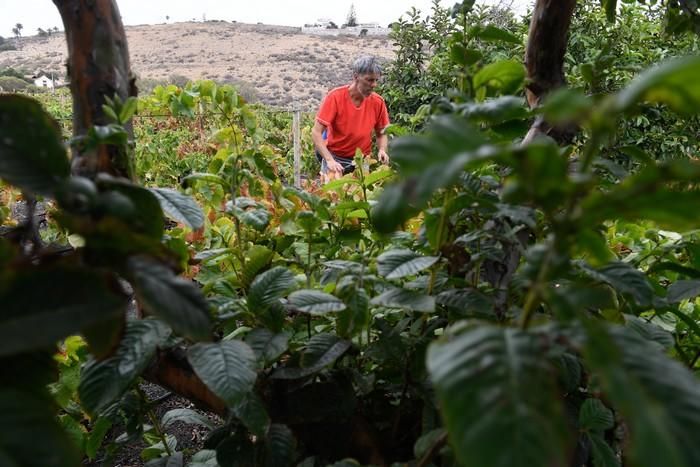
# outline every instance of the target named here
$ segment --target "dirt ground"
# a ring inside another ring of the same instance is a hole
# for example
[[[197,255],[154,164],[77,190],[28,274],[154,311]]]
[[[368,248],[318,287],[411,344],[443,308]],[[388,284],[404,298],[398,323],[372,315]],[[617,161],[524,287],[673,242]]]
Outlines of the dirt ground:
[[[141,82],[141,88],[150,88],[155,81],[166,81],[173,78],[208,79],[239,85],[244,96],[255,98],[267,104],[288,108],[297,104],[307,111],[316,108],[326,91],[349,80],[351,62],[359,55],[369,54],[388,60],[393,58],[393,45],[388,37],[319,36],[303,34],[294,28],[278,26],[254,25],[221,21],[209,21],[133,26],[126,28],[132,68]],[[0,52],[0,68],[9,67],[19,68],[31,73],[38,70],[51,71],[64,74],[67,49],[63,33],[57,33],[48,38],[30,37],[22,39],[21,50]]]

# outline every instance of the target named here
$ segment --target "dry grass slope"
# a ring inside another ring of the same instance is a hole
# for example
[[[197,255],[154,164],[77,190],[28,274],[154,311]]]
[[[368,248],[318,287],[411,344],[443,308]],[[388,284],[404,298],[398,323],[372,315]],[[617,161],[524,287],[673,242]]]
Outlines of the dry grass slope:
[[[297,104],[308,110],[315,108],[327,90],[348,81],[350,77],[349,67],[355,57],[364,54],[371,54],[388,60],[393,58],[392,42],[386,37],[315,36],[302,34],[295,28],[210,21],[134,26],[126,28],[133,70],[141,81],[141,88],[148,88],[156,81],[191,79],[207,79],[239,85],[245,95],[274,106],[287,107]],[[0,52],[0,68],[9,67],[19,68],[31,72],[37,69],[63,71],[67,50],[63,34],[58,34],[47,38],[31,37],[23,39],[21,50]]]

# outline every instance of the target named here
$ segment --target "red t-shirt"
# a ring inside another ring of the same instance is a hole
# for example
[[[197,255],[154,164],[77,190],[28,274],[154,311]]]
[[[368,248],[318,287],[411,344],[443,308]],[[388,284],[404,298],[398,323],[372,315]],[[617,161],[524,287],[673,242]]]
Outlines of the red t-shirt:
[[[372,130],[380,134],[389,124],[388,110],[383,98],[374,92],[362,101],[359,107],[355,106],[351,99],[348,84],[334,89],[324,98],[316,117],[317,121],[328,128],[327,147],[336,156],[348,158],[353,158],[358,147],[366,155],[371,154],[371,134]]]

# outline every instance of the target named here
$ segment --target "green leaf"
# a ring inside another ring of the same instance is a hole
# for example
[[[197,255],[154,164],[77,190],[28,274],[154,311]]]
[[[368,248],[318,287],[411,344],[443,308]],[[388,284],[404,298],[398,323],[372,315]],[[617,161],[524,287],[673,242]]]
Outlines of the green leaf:
[[[663,103],[667,105],[677,112],[688,115],[696,114],[700,108],[700,82],[696,79],[700,74],[700,56],[685,57],[673,59],[648,70],[643,73],[617,95],[614,102],[616,110],[623,112],[630,109],[634,105],[640,102]]]
[[[251,210],[243,211],[237,209],[234,213],[243,223],[252,227],[256,230],[260,232],[264,231],[267,227],[270,221],[270,213],[265,208],[257,208]]]
[[[304,289],[296,291],[289,295],[288,300],[290,305],[299,311],[313,315],[323,315],[327,313],[340,311],[345,309],[346,305],[338,298],[330,294],[315,290]]]
[[[657,165],[647,165],[639,172],[616,185],[610,191],[593,193],[583,203],[583,217],[582,222],[588,225],[594,225],[608,219],[637,221],[642,220],[652,220],[667,230],[678,231],[694,229],[700,220],[700,212],[694,208],[700,201],[700,192],[697,188],[697,183],[700,179],[700,164],[691,160],[675,160]]]
[[[153,192],[124,179],[112,177],[101,173],[95,180],[101,191],[98,202],[102,211],[106,214],[114,216],[129,226],[133,230],[146,234],[151,238],[160,241],[163,235],[165,222],[159,200]],[[118,210],[113,209],[116,195],[121,195],[129,200],[135,209],[122,213]]]
[[[246,427],[254,435],[260,437],[264,437],[270,426],[270,418],[263,403],[258,396],[254,392],[250,392],[239,402],[232,408],[234,414]]]
[[[215,425],[213,421],[207,417],[194,410],[185,408],[175,409],[170,410],[164,414],[161,420],[162,429],[169,429],[174,423],[179,422],[187,424],[203,426],[209,429],[213,429]]]
[[[242,341],[232,340],[208,344],[198,343],[188,349],[188,359],[195,372],[210,389],[230,406],[236,406],[252,389],[257,377],[255,355],[252,349]]]
[[[204,214],[199,206],[192,197],[183,194],[173,189],[159,188],[151,188],[150,191],[155,194],[164,213],[176,221],[184,224],[194,230],[200,229],[204,224]]]
[[[503,94],[513,94],[521,87],[524,82],[525,76],[525,71],[521,62],[513,60],[501,60],[485,66],[475,74],[473,81],[474,89],[478,89],[486,86],[498,89]]]
[[[337,360],[341,356],[351,347],[351,343],[347,340],[343,340],[334,335],[325,333],[321,333],[312,337],[307,344],[301,358],[301,368],[279,368],[273,373],[271,377],[277,379],[299,379],[316,373]]]
[[[575,89],[563,88],[552,92],[551,94],[547,96],[541,109],[547,121],[551,123],[565,123],[579,120],[587,114],[593,107],[594,101],[579,90]]]
[[[0,96],[0,178],[30,193],[51,196],[58,187],[70,174],[70,166],[62,140],[59,127],[42,108],[38,101],[22,96],[9,94]]]
[[[275,303],[279,303],[279,299],[285,296],[292,289],[296,286],[296,282],[294,274],[287,268],[277,266],[257,276],[251,284],[247,299],[249,310],[253,313],[258,313],[263,311]]]
[[[314,212],[308,211],[299,211],[297,215],[296,223],[307,233],[312,233],[316,231],[322,224],[321,220]]]
[[[187,467],[219,467],[219,465],[216,461],[216,451],[214,450],[205,449],[199,451],[193,455]]]
[[[296,440],[291,430],[286,425],[278,424],[271,424],[266,437],[265,450],[265,467],[283,467],[293,465],[295,452]]]
[[[430,267],[438,261],[440,257],[432,256],[423,256],[407,249],[395,249],[382,253],[377,259],[377,269],[379,274],[388,279],[396,279],[415,274]]]
[[[602,436],[591,433],[587,433],[587,438],[591,441],[591,446],[593,462],[593,467],[620,467],[620,463],[612,449]]]
[[[621,413],[629,429],[629,448],[626,455],[632,465],[643,467],[655,467],[661,465],[672,467],[688,467],[700,465],[700,449],[695,436],[700,428],[700,386],[695,375],[679,363],[666,356],[659,348],[628,329],[615,326],[605,329],[598,323],[586,321],[587,337],[584,352],[591,369],[598,376],[607,400]],[[648,410],[638,410],[644,406]]]
[[[371,304],[377,306],[383,306],[389,308],[399,308],[419,312],[431,313],[435,311],[435,297],[427,295],[414,291],[401,288],[392,288],[375,297],[371,300]]]
[[[669,332],[657,325],[642,318],[631,315],[624,315],[625,320],[625,324],[628,328],[633,330],[642,337],[648,341],[657,343],[662,349],[667,350],[674,346],[675,342],[673,334]]]
[[[459,107],[460,113],[471,121],[482,122],[488,123],[492,125],[500,124],[508,121],[527,118],[529,113],[525,106],[525,99],[513,96],[504,96],[479,103],[470,103]]]
[[[252,348],[256,355],[258,360],[262,363],[263,366],[267,366],[275,362],[282,354],[288,350],[289,345],[289,335],[285,333],[274,333],[267,329],[261,328],[257,328],[250,332],[245,339],[246,343]]]
[[[342,297],[347,308],[339,312],[336,319],[337,331],[338,335],[342,337],[349,338],[359,333],[369,325],[371,318],[369,310],[369,297],[365,289],[353,287],[344,292]]]
[[[601,5],[605,11],[607,20],[611,23],[615,21],[616,12],[617,4],[617,0],[601,0]]]
[[[177,276],[168,268],[154,259],[136,256],[131,258],[127,261],[131,283],[138,299],[146,311],[166,321],[177,332],[194,340],[208,340],[211,336],[209,307],[201,291],[194,282]]]
[[[492,25],[489,25],[484,27],[479,26],[472,27],[469,32],[470,36],[486,41],[500,42],[504,42],[518,45],[522,44],[522,40],[508,31]]]
[[[79,333],[84,328],[110,319],[125,311],[128,298],[123,294],[117,294],[118,287],[112,276],[87,269],[81,269],[71,266],[52,266],[52,267],[22,272],[9,281],[9,286],[0,297],[2,312],[0,316],[0,356],[10,355],[41,348],[52,347],[61,339],[70,335]]]
[[[566,430],[561,408],[555,393],[555,386],[545,353],[545,345],[535,334],[515,329],[506,329],[488,326],[479,326],[467,330],[450,340],[433,343],[428,349],[427,364],[456,457],[461,465],[501,467],[525,467],[555,465],[565,465],[563,449]]]
[[[85,450],[89,459],[94,460],[99,449],[102,444],[105,437],[112,426],[112,421],[107,417],[99,417],[91,428],[86,441]]]
[[[612,411],[605,406],[598,398],[590,398],[585,400],[580,409],[579,416],[579,427],[583,430],[601,433],[612,428],[614,425],[614,419]]]
[[[644,274],[633,266],[627,263],[619,262],[614,262],[598,269],[594,269],[582,263],[581,268],[584,273],[593,279],[609,284],[619,292],[632,297],[638,306],[649,306],[652,301],[654,293],[652,287]]]
[[[123,124],[128,122],[133,116],[137,112],[138,99],[135,97],[128,97],[125,102],[124,102],[119,114],[119,122]]]
[[[484,56],[479,50],[475,49],[468,49],[461,44],[456,43],[451,46],[450,51],[450,56],[453,61],[457,64],[467,66],[472,65],[480,60]]]
[[[78,391],[82,405],[91,414],[98,414],[119,397],[143,371],[147,366],[154,355],[158,346],[163,345],[170,335],[171,331],[165,324],[155,320],[128,321],[125,334],[114,356],[99,362],[92,359],[81,372],[81,380]]]
[[[224,188],[228,190],[228,185],[226,181],[223,177],[214,174],[206,173],[192,173],[182,179],[182,186],[191,186],[195,182],[199,181],[219,185]]]
[[[3,466],[14,467],[80,466],[80,454],[72,440],[61,427],[52,409],[52,401],[48,398],[37,398],[25,392],[4,387],[0,391],[0,462]]]
[[[436,302],[463,317],[469,316],[490,317],[494,317],[494,306],[493,299],[489,296],[475,289],[452,289],[441,292],[436,298]]]
[[[271,262],[274,255],[273,251],[261,245],[254,245],[247,251],[245,261],[242,269],[239,275],[239,279],[243,288],[248,289],[260,271],[268,267]]]
[[[678,280],[669,286],[667,290],[667,294],[666,298],[669,303],[678,303],[682,301],[700,296],[700,280]]]

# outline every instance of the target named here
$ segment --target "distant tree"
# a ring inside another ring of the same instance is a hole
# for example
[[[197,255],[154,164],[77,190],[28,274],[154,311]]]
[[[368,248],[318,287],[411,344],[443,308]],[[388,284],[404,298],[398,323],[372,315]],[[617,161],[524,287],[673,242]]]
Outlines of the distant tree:
[[[335,23],[331,21],[326,27],[326,29],[338,29],[338,27]]]
[[[21,30],[23,29],[23,25],[21,23],[17,23],[15,26],[16,32],[17,30],[16,35],[19,37],[21,37]]]
[[[48,36],[48,34],[44,29],[40,28],[38,28],[37,31],[38,36],[40,37],[44,37]]]
[[[344,27],[352,27],[357,26],[357,19],[354,4],[351,4],[350,9],[348,13]]]
[[[58,27],[54,26],[53,29],[54,33],[58,33],[59,31]]]
[[[166,22],[169,21],[170,18],[169,15],[165,15],[167,16],[164,18],[166,18]]]

